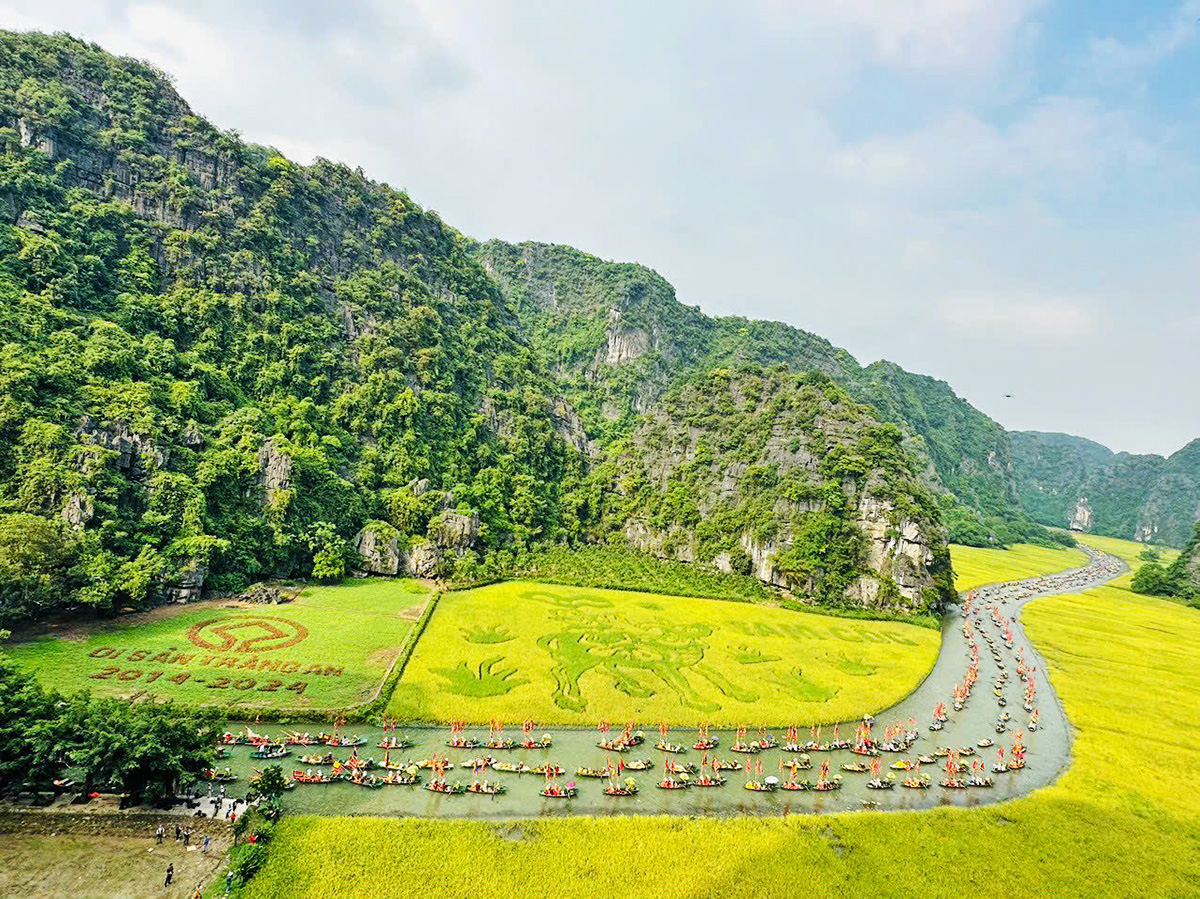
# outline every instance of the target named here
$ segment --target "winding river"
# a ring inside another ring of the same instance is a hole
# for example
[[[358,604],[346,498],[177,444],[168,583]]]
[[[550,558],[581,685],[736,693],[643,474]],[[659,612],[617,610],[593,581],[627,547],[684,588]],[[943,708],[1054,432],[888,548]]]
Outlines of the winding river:
[[[1011,751],[1012,736],[995,732],[998,715],[1006,709],[1012,716],[1006,727],[1023,731],[1027,754],[1022,771],[992,774],[993,787],[954,789],[940,787],[943,758],[925,768],[933,780],[930,789],[868,790],[868,774],[843,773],[842,789],[832,792],[749,792],[743,771],[730,771],[724,787],[658,790],[664,753],[654,748],[658,731],[648,727],[646,743],[625,754],[624,759],[653,759],[655,770],[625,773],[636,777],[641,791],[629,797],[611,797],[602,792],[605,781],[573,777],[576,767],[604,767],[609,755],[596,746],[596,730],[553,728],[553,748],[490,753],[505,761],[554,762],[569,772],[560,782],[576,782],[579,794],[571,799],[546,799],[539,794],[545,780],[541,775],[488,772],[488,780],[503,783],[508,791],[499,796],[435,794],[420,787],[396,786],[368,789],[352,784],[302,785],[287,795],[286,804],[291,812],[334,815],[359,814],[448,818],[513,818],[576,815],[659,814],[706,816],[844,812],[866,808],[917,809],[951,805],[971,806],[1011,799],[1052,783],[1070,762],[1070,725],[1047,676],[1045,662],[1030,643],[1018,618],[1021,607],[1036,598],[1084,591],[1128,570],[1120,559],[1083,545],[1090,561],[1084,568],[977,588],[970,617],[979,650],[979,678],[963,710],[952,711],[953,688],[963,681],[971,660],[961,607],[953,608],[943,619],[941,650],[932,671],[911,695],[876,717],[874,737],[879,740],[886,726],[916,718],[920,735],[908,752],[881,756],[885,773],[893,761],[933,754],[936,747],[975,747],[982,738],[995,739],[996,747],[976,750],[990,770],[998,747]],[[392,753],[393,758],[424,759],[436,753],[447,755],[456,766],[446,780],[470,783],[471,773],[458,767],[465,758],[490,754],[485,750],[455,750],[446,748],[447,728],[412,727],[403,733],[416,744],[412,749]],[[1029,716],[1022,708],[1024,686],[1016,672],[1018,650],[1033,667],[1039,725],[1035,733],[1027,729]],[[253,760],[244,745],[222,762],[240,777],[227,788],[230,797],[244,795],[248,776],[264,762]],[[800,773],[800,779],[814,779],[822,760],[836,773],[844,762],[867,761],[845,750],[809,753],[815,770]],[[667,738],[690,747],[673,760],[699,764],[704,753],[690,748],[696,732],[681,727],[672,729]],[[366,726],[348,728],[368,740],[358,754],[382,760],[381,729]],[[748,758],[762,762],[763,776],[780,776],[780,762],[796,757],[776,748]],[[314,767],[298,762],[300,754],[323,753],[328,749],[295,747],[281,763],[286,771]],[[727,731],[712,731],[721,740],[716,755],[744,762],[748,756],[728,752],[735,735]],[[992,607],[1012,622],[1013,648],[1006,648],[1002,630],[991,620]],[[928,730],[935,705],[945,702],[950,716],[940,733]],[[1001,709],[993,690],[1003,670],[992,654],[993,645],[1010,677],[1001,689],[1008,705]],[[841,725],[841,737],[853,740],[857,721]],[[284,728],[273,724],[259,728],[271,735]],[[337,759],[349,758],[351,749],[333,750]],[[218,803],[201,801],[201,808],[210,814]],[[487,733],[476,727],[467,734],[481,739]]]

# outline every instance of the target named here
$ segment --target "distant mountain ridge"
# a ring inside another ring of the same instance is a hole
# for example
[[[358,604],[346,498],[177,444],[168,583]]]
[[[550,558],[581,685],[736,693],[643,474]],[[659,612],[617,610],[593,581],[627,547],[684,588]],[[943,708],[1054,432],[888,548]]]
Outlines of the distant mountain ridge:
[[[1044,524],[1145,542],[1181,546],[1192,536],[1193,524],[1200,519],[1200,439],[1194,440],[1168,457],[1151,454],[1116,453],[1095,441],[1064,434],[1026,431],[1010,432],[1021,504],[1033,519]]]

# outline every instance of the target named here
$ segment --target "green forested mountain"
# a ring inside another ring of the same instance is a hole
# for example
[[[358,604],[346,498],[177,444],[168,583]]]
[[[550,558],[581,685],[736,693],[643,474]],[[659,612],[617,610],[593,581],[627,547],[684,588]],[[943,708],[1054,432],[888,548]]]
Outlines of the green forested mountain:
[[[12,621],[80,603],[106,610],[239,587],[268,576],[337,576],[349,569],[427,574],[512,569],[534,543],[626,542],[657,553],[746,570],[823,601],[918,607],[937,602],[950,591],[942,511],[917,476],[940,449],[877,419],[894,415],[887,405],[860,406],[822,371],[870,399],[870,388],[842,378],[854,361],[819,338],[769,323],[709,319],[676,303],[662,280],[632,269],[622,294],[641,301],[592,321],[537,320],[496,269],[489,255],[402,193],[326,160],[305,168],[197,118],[160,72],[65,36],[1,33],[0,55],[0,618]],[[895,416],[917,401],[933,421],[964,413],[922,400],[919,384],[896,402]]]
[[[1070,435],[1035,432],[1012,432],[1012,439],[1016,474],[1022,505],[1034,519],[1046,525],[1067,526],[1094,533],[1146,542],[1181,546],[1191,537],[1193,524],[1200,518],[1200,439],[1192,442],[1169,457],[1115,453],[1100,444]]]
[[[946,382],[910,373],[888,361],[861,367],[850,354],[822,338],[785,324],[732,317],[710,317],[679,302],[671,285],[653,271],[637,264],[607,262],[569,247],[530,243],[515,245],[493,240],[477,248],[479,258],[496,278],[529,332],[531,344],[581,412],[588,433],[600,437],[627,433],[644,413],[668,390],[713,367],[753,362],[765,365],[783,364],[795,372],[815,370],[825,373],[884,420],[901,426],[908,447],[923,462],[930,480],[959,499],[947,504],[954,539],[975,543],[1024,539],[1045,540],[1045,532],[1026,518],[1019,505],[1007,432],[1001,426],[954,394]]]

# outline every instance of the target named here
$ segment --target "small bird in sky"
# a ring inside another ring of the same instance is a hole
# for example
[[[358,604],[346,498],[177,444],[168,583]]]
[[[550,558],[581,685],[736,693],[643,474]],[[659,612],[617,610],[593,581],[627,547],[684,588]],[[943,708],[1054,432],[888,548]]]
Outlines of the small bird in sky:
[[[1004,394],[1005,398],[1012,398],[1013,395],[1011,394]]]

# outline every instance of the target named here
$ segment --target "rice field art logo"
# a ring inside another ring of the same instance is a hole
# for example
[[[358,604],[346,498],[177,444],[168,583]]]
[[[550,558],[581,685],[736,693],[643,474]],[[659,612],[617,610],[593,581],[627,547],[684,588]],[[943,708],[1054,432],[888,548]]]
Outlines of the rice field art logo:
[[[199,648],[215,652],[258,653],[284,649],[295,645],[308,638],[308,631],[304,626],[292,620],[280,617],[255,615],[251,616],[226,616],[194,624],[187,632],[188,639]]]

